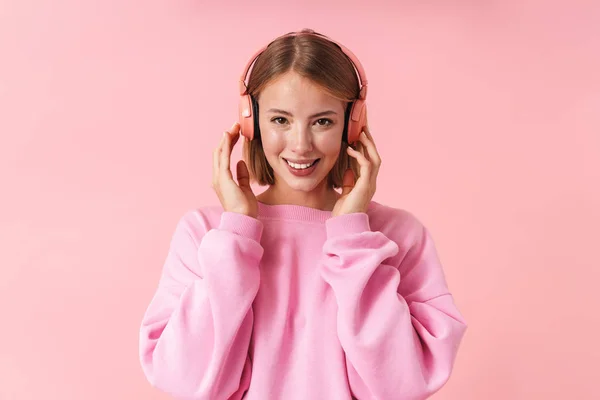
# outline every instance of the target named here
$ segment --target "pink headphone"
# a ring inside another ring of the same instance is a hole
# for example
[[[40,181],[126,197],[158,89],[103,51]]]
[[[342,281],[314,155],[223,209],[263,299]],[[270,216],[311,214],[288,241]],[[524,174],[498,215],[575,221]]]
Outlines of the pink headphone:
[[[357,141],[361,132],[366,125],[366,109],[367,79],[363,68],[357,57],[347,48],[340,43],[333,40],[324,35],[310,31],[294,32],[286,34],[280,37],[300,35],[301,34],[312,34],[326,39],[339,46],[342,51],[349,57],[358,73],[358,77],[360,82],[360,91],[359,98],[353,101],[348,120],[347,133],[348,142],[351,144]],[[255,123],[254,118],[256,114],[253,106],[252,97],[248,94],[246,80],[248,72],[256,59],[268,46],[268,44],[256,52],[247,64],[241,77],[239,83],[240,94],[239,113],[239,119],[241,134],[250,140],[254,138]]]

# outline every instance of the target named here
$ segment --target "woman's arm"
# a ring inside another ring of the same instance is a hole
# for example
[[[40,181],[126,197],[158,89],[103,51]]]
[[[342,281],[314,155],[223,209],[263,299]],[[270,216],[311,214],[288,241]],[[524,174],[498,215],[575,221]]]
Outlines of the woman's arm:
[[[458,348],[466,329],[466,323],[455,306],[446,284],[443,271],[431,238],[425,228],[418,222],[404,234],[413,236],[414,240],[403,240],[401,245],[391,240],[382,233],[371,231],[367,213],[354,213],[338,216],[327,221],[327,240],[324,247],[323,277],[333,289],[338,305],[337,325],[339,338],[346,355],[349,382],[353,395],[359,399],[397,399],[410,400],[425,399],[441,388],[449,379]],[[399,266],[384,263],[398,254],[400,249],[404,255]]]
[[[193,399],[240,399],[250,384],[251,364],[248,355],[248,348],[253,326],[252,304],[258,290],[260,278],[258,266],[264,251],[260,244],[262,232],[262,223],[256,219],[240,214],[223,212],[218,228],[204,232],[193,213],[188,213],[177,225],[156,292],[143,318],[140,333],[140,358],[144,373],[152,385],[178,398]]]

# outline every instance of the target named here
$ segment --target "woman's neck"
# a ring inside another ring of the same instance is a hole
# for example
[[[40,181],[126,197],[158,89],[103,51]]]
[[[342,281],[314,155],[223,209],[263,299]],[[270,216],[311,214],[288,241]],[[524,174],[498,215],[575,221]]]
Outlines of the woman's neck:
[[[263,204],[274,205],[285,204],[302,206],[327,211],[333,210],[335,204],[340,195],[337,191],[330,187],[326,187],[318,188],[310,192],[305,192],[289,190],[281,190],[275,185],[268,188],[262,193],[257,196],[257,200]]]

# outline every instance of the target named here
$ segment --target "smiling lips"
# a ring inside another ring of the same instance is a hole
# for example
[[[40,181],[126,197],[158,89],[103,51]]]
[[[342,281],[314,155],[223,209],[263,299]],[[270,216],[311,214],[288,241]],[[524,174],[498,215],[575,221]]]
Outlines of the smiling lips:
[[[307,160],[293,160],[283,159],[285,160],[289,170],[293,175],[298,176],[306,176],[311,174],[316,168],[316,166],[321,159]]]
[[[290,166],[295,169],[301,170],[306,169],[310,167],[320,159],[306,160],[296,160],[284,159],[288,164]]]

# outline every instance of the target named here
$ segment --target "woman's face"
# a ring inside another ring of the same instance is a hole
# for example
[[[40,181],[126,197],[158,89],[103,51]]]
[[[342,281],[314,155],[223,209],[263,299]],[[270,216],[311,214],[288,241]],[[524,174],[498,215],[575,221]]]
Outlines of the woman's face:
[[[258,98],[260,131],[264,153],[275,174],[276,185],[283,185],[292,190],[309,192],[326,183],[327,175],[335,164],[340,152],[344,123],[345,103],[325,93],[322,88],[305,78],[292,71],[276,79],[263,89]]]

